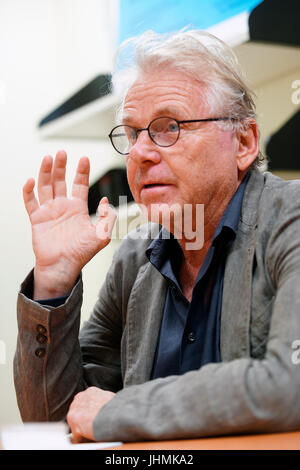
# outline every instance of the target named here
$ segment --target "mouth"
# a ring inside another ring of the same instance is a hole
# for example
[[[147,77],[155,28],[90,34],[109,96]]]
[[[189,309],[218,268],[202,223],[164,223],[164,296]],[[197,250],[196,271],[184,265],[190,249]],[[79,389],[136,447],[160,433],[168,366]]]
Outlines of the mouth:
[[[141,194],[145,197],[156,197],[154,198],[160,197],[158,198],[163,197],[163,196],[171,185],[170,184],[158,183],[150,183],[142,185]]]
[[[154,188],[167,186],[166,184],[160,183],[152,183],[150,184],[145,184],[143,187],[143,189],[149,189]]]
[[[162,190],[169,187],[170,186],[169,184],[161,183],[150,183],[148,184],[144,184],[142,187],[142,191],[149,192],[161,191]]]

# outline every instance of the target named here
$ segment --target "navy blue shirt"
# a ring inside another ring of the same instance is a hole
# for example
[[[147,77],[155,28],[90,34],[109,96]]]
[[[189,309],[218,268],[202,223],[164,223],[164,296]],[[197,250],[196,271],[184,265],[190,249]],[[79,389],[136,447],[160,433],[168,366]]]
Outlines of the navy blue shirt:
[[[160,232],[147,249],[146,254],[149,260],[168,282],[163,316],[151,378],[165,377],[171,375],[179,375],[191,370],[195,370],[208,363],[215,362],[220,362],[220,319],[225,261],[227,252],[236,235],[237,231],[245,187],[248,180],[247,175],[232,198],[223,215],[215,232],[212,243],[208,251],[197,276],[190,303],[184,296],[178,281],[181,262],[183,254],[179,243],[172,235],[170,239],[163,239]]]

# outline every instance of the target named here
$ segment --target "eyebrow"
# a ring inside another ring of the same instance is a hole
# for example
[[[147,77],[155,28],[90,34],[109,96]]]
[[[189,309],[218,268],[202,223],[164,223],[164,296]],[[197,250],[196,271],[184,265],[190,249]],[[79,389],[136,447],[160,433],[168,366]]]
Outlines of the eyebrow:
[[[183,116],[182,115],[179,109],[174,106],[166,106],[161,108],[160,108],[154,113],[154,117],[166,116],[178,118]]]
[[[124,113],[122,116],[121,123],[122,124],[129,124],[133,122],[134,122],[134,118],[129,114]]]

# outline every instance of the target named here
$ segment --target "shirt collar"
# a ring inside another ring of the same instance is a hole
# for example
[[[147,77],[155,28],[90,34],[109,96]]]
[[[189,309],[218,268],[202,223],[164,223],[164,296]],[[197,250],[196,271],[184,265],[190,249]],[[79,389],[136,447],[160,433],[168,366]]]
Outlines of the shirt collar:
[[[250,174],[250,172],[248,172],[242,181],[240,185],[230,201],[224,213],[223,214],[215,232],[213,239],[214,240],[219,236],[223,228],[226,227],[230,229],[232,233],[236,235],[238,228],[243,199],[244,193]]]

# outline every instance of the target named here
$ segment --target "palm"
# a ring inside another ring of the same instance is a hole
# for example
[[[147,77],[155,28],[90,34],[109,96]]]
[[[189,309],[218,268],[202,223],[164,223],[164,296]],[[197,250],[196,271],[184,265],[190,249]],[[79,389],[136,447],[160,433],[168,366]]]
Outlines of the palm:
[[[23,189],[25,206],[31,221],[33,246],[36,259],[35,272],[44,272],[51,273],[51,278],[55,279],[55,274],[63,272],[71,284],[85,265],[95,254],[109,243],[115,219],[114,211],[109,207],[106,197],[99,204],[100,217],[96,225],[92,223],[89,216],[87,203],[89,184],[89,159],[83,158],[79,162],[72,189],[72,196],[68,198],[66,192],[65,174],[66,164],[66,153],[62,151],[57,154],[54,164],[51,157],[45,157],[41,165],[38,181],[38,191],[39,203],[34,194],[34,180],[28,180]]]
[[[61,197],[48,202],[38,209],[31,217],[33,244],[37,264],[42,265],[55,263],[58,257],[63,257],[71,263],[74,259],[83,267],[97,252],[101,248],[101,241],[97,236],[95,227],[92,223],[88,213],[86,204],[81,199],[68,199],[65,197]]]

